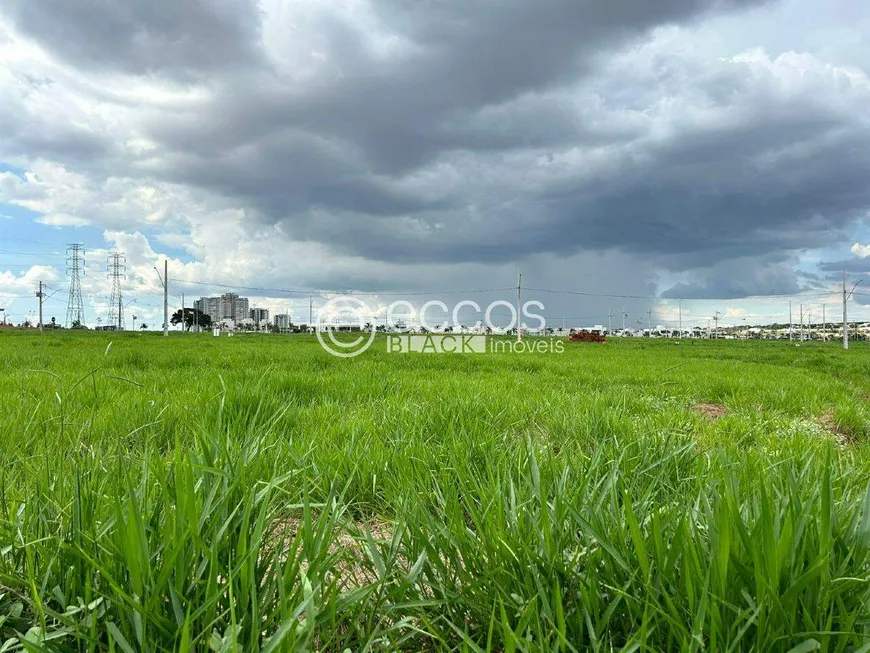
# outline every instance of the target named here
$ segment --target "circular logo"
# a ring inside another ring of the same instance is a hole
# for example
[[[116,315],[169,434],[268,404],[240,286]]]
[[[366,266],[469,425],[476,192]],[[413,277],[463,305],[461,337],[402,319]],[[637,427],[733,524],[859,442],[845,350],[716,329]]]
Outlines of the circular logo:
[[[331,299],[322,307],[318,311],[316,322],[316,335],[322,347],[328,352],[334,356],[345,358],[355,357],[368,349],[374,340],[376,333],[376,327],[370,320],[370,310],[366,303],[356,297],[348,296],[338,296]],[[353,340],[343,340],[336,337],[336,332],[347,331],[358,331],[361,335]]]

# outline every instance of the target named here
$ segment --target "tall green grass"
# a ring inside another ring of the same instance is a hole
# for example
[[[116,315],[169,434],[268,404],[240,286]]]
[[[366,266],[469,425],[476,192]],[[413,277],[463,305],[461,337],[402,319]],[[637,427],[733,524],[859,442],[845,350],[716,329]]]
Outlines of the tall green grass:
[[[139,334],[0,336],[0,650],[65,651],[491,651],[668,650],[869,651],[870,454],[868,448],[870,356],[860,345],[845,353],[831,346],[793,348],[783,343],[689,343],[624,341],[568,347],[565,355],[390,356],[377,347],[355,360],[331,359],[310,337],[162,338]],[[698,402],[721,405],[725,414],[713,419],[693,409]]]

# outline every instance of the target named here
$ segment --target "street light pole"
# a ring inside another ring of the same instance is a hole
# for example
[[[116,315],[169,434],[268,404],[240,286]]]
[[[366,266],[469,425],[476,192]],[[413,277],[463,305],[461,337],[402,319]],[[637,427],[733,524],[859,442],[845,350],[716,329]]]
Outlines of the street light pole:
[[[847,312],[847,302],[846,283],[845,270],[843,273],[843,335],[843,346],[844,350],[848,350],[849,346]]]
[[[518,270],[517,300],[517,342],[522,342],[522,323],[521,300],[521,286],[522,276],[520,271]]]
[[[681,298],[678,302],[679,308],[679,339],[682,339],[683,332],[682,331],[682,300]]]
[[[847,302],[854,292],[855,288],[864,280],[860,278],[852,287],[851,291],[847,295],[846,288],[845,270],[843,273],[843,348],[847,350],[849,346],[848,321],[847,316]]]
[[[164,262],[164,274],[161,278],[159,270],[155,266],[154,268],[160,278],[164,291],[164,314],[163,333],[164,337],[168,337],[169,333],[168,299],[168,258]]]

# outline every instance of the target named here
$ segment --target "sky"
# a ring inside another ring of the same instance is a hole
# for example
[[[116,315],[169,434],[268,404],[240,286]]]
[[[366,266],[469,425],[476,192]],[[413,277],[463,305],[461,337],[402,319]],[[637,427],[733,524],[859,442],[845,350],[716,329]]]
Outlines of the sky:
[[[64,322],[67,301],[66,246],[82,242],[87,256],[83,290],[88,325],[108,319],[110,287],[105,260],[113,251],[125,254],[124,317],[157,328],[162,321],[162,285],[154,268],[169,259],[171,306],[234,289],[274,312],[290,312],[298,324],[337,293],[357,292],[375,307],[394,301],[514,301],[518,270],[523,274],[523,299],[539,300],[550,326],[603,324],[632,325],[705,325],[718,314],[722,324],[787,322],[790,302],[795,323],[801,311],[814,322],[839,315],[844,270],[850,287],[870,273],[870,6],[858,0],[660,0],[656,2],[571,0],[96,0],[85,3],[8,0],[0,5],[0,308],[16,324],[35,315],[38,282],[45,282],[47,315]],[[870,321],[870,281],[850,301],[850,315]]]

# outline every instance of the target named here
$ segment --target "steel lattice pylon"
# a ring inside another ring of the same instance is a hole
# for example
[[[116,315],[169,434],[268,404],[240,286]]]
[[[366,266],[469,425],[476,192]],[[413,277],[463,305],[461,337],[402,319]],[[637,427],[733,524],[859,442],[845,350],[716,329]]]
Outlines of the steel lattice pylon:
[[[85,317],[83,300],[81,288],[81,276],[84,272],[85,267],[84,250],[84,244],[74,243],[67,246],[66,273],[70,279],[69,294],[66,321],[66,328],[85,325]]]
[[[121,286],[121,281],[125,278],[126,260],[123,254],[115,252],[111,254],[108,259],[108,276],[112,281],[112,286],[107,325],[112,325],[116,330],[120,331],[124,330],[124,319],[123,302]]]

